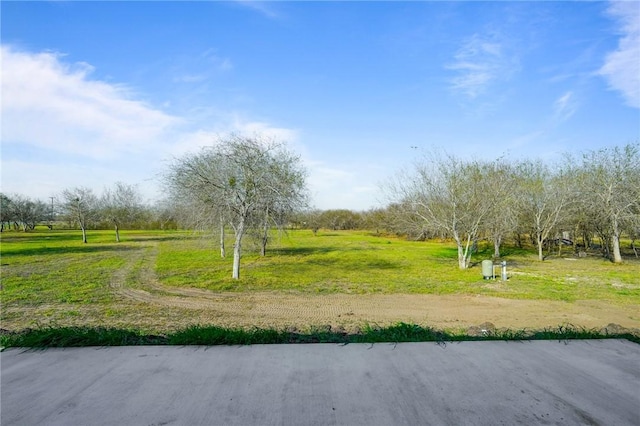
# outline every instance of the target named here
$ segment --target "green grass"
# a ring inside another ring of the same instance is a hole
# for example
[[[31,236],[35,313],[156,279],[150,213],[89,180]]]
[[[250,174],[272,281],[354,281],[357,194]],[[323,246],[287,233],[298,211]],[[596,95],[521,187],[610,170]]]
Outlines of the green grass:
[[[148,233],[136,231],[129,231],[121,243],[114,243],[113,232],[105,231],[89,232],[89,244],[82,244],[80,232],[42,230],[28,233],[16,232],[2,232],[0,239],[0,253],[2,285],[2,301],[5,306],[15,303],[28,304],[59,303],[78,303],[82,304],[109,303],[114,302],[109,286],[113,273],[122,267],[133,253],[144,249],[141,242],[154,237]]]
[[[378,236],[365,232],[319,232],[316,237],[309,231],[294,231],[273,238],[265,257],[260,257],[247,241],[242,261],[240,280],[231,280],[232,240],[228,241],[228,257],[221,260],[216,239],[189,232],[161,231],[121,231],[122,242],[116,244],[113,231],[89,231],[89,244],[82,244],[80,231],[40,230],[33,232],[4,232],[0,235],[1,321],[10,320],[58,336],[57,329],[66,330],[65,325],[87,319],[88,329],[71,328],[71,334],[98,333],[97,341],[109,341],[113,326],[116,341],[145,341],[150,336],[175,332],[171,341],[229,342],[233,329],[205,328],[206,338],[193,338],[186,335],[190,330],[173,325],[190,313],[184,310],[147,305],[119,298],[110,286],[119,273],[126,287],[143,288],[139,280],[145,269],[149,267],[163,286],[203,288],[216,292],[293,292],[307,294],[449,294],[494,296],[503,298],[572,301],[581,300],[611,301],[615,305],[640,305],[640,261],[630,257],[620,266],[596,256],[574,259],[568,253],[538,263],[534,251],[507,247],[504,251],[510,277],[508,282],[482,280],[479,264],[468,270],[458,270],[455,245],[439,241],[415,242],[389,236]],[[275,338],[272,330],[262,330],[252,337],[239,333],[236,342],[251,343],[281,339],[334,341],[337,334],[320,331]],[[396,339],[403,333],[413,337],[418,329],[409,330],[404,326],[388,335],[388,329],[369,329],[367,338]],[[477,262],[491,257],[492,247],[482,245],[473,260]],[[27,312],[35,306],[45,317],[29,318]],[[132,323],[145,332],[122,332],[122,327],[128,328]],[[95,323],[105,324],[105,329],[96,328]],[[165,324],[161,330],[153,326],[159,323]],[[2,340],[19,338],[12,334]],[[357,333],[348,339],[359,339]]]
[[[309,231],[296,231],[275,240],[265,258],[251,252],[243,254],[240,281],[231,279],[231,256],[221,259],[214,242],[195,238],[162,242],[156,268],[160,281],[169,286],[188,286],[217,291],[293,291],[315,293],[373,294],[378,293],[473,294],[512,298],[572,301],[584,299],[602,299],[634,303],[640,302],[640,262],[633,259],[622,265],[615,265],[605,259],[594,257],[566,261],[571,255],[539,262],[532,251],[510,248],[505,250],[510,278],[507,286],[497,281],[483,281],[479,265],[467,270],[459,270],[457,266],[457,253],[453,244],[438,241],[416,242],[393,237],[381,237],[362,232],[319,233],[316,237]],[[476,262],[491,257],[492,251],[487,247],[481,247],[481,251],[473,257]]]
[[[243,254],[240,280],[231,279],[232,253],[221,259],[214,239],[186,232],[162,232],[122,231],[123,242],[115,244],[112,231],[94,231],[89,233],[89,244],[81,243],[79,231],[45,231],[28,233],[12,232],[2,234],[0,249],[2,264],[3,303],[113,303],[108,287],[113,273],[124,266],[127,260],[149,248],[149,244],[159,244],[155,271],[161,283],[168,286],[201,288],[219,292],[288,291],[319,294],[336,293],[354,294],[397,293],[452,294],[477,294],[510,298],[572,301],[587,299],[611,300],[622,303],[640,303],[640,262],[630,258],[625,264],[617,265],[598,257],[569,260],[570,256],[537,261],[533,252],[511,248],[505,249],[510,278],[508,282],[482,280],[479,264],[467,270],[458,270],[455,247],[451,243],[438,241],[416,242],[388,236],[375,236],[365,232],[319,232],[317,237],[309,231],[295,231],[273,239],[265,258],[250,249]],[[491,249],[483,246],[473,259],[477,262],[490,257]],[[135,266],[128,279],[128,285],[135,287],[136,268],[140,265]]]
[[[105,346],[162,345],[235,345],[309,343],[369,343],[436,342],[440,344],[463,341],[486,341],[557,340],[623,338],[640,344],[640,338],[631,334],[607,335],[594,330],[572,327],[561,327],[532,332],[525,330],[504,330],[482,336],[470,336],[462,334],[454,334],[412,324],[399,323],[391,326],[382,328],[367,326],[361,333],[351,334],[336,332],[329,330],[315,330],[308,333],[302,333],[271,329],[255,329],[251,330],[235,329],[207,326],[195,326],[164,335],[155,335],[145,334],[135,330],[125,330],[112,328],[66,327],[27,330],[17,333],[7,333],[0,335],[0,346],[4,348],[17,347],[32,348]]]

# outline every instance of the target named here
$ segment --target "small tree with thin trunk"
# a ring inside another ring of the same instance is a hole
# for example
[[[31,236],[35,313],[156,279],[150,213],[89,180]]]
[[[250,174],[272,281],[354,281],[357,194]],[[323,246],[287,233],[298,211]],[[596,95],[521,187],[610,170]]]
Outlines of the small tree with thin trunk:
[[[14,194],[11,199],[11,203],[6,203],[6,208],[8,208],[7,217],[11,217],[13,221],[20,224],[20,225],[25,233],[29,230],[33,230],[38,222],[46,219],[47,213],[47,207],[45,203],[40,200],[34,200],[28,197],[18,194]]]
[[[479,161],[464,161],[450,155],[433,154],[423,162],[416,165],[415,173],[401,176],[388,189],[391,195],[395,195],[399,205],[409,207],[412,214],[424,222],[424,229],[430,229],[453,238],[457,247],[459,269],[470,268],[473,248],[477,241],[482,224],[491,210],[491,201],[488,194],[491,189],[486,178],[493,167],[491,163]]]
[[[120,242],[120,227],[125,224],[132,223],[140,217],[143,211],[141,196],[135,186],[129,185],[121,182],[117,182],[112,189],[106,189],[100,201],[102,216],[114,225],[116,242]]]
[[[573,197],[570,177],[561,170],[554,170],[540,161],[526,161],[518,164],[516,190],[517,196],[514,200],[520,219],[530,230],[538,251],[538,259],[543,262],[544,258],[543,249],[546,241],[551,237],[554,231],[558,231],[557,227],[569,212],[567,207],[571,204]]]
[[[29,218],[33,215],[34,205],[33,201],[29,198],[25,196],[18,194],[14,194],[10,205],[11,209],[11,216],[13,221],[18,224],[22,227],[23,232],[27,232],[28,228]]]
[[[218,232],[221,259],[226,257],[225,232],[228,222],[224,210],[220,206],[205,202],[199,199],[193,197],[191,193],[184,191],[172,191],[170,195],[170,199],[166,200],[171,209],[178,219],[180,225],[189,229],[204,231],[217,230]]]
[[[87,243],[87,225],[98,217],[99,207],[98,199],[91,189],[82,187],[77,187],[72,189],[66,189],[62,192],[63,208],[68,218],[77,222],[82,230],[82,239],[83,243]]]
[[[12,201],[9,197],[2,193],[0,193],[0,232],[4,231],[5,225],[5,221],[9,226],[12,219],[13,221]]]
[[[516,229],[516,215],[513,203],[515,195],[515,183],[513,167],[507,161],[499,159],[494,163],[493,167],[489,169],[485,178],[487,190],[486,196],[489,200],[490,210],[482,226],[488,237],[493,242],[494,248],[494,258],[500,258],[500,248],[505,237],[510,233]]]
[[[275,227],[282,232],[290,218],[307,206],[307,192],[305,183],[306,171],[298,165],[299,157],[286,150],[279,149],[267,159],[268,163],[264,165],[267,172],[264,176],[263,184],[266,189],[261,196],[261,206],[256,209],[255,222],[252,226],[259,234],[261,256],[265,256],[270,230]]]
[[[306,173],[300,165],[299,157],[290,153],[280,144],[261,136],[249,137],[238,135],[232,135],[218,140],[214,146],[203,149],[200,153],[188,155],[176,161],[164,178],[171,193],[176,194],[181,198],[190,200],[190,204],[198,209],[196,215],[210,218],[217,217],[220,221],[227,220],[234,232],[235,237],[232,278],[239,279],[243,237],[251,227],[264,226],[265,217],[273,216],[273,212],[283,213],[302,202],[306,194]]]

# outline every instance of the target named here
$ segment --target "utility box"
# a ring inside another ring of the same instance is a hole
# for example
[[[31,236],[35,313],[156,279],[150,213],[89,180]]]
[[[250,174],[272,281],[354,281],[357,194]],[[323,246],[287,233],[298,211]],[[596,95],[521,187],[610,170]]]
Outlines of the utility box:
[[[491,260],[483,260],[482,263],[482,273],[483,277],[485,280],[490,279],[494,279],[494,270],[493,261]]]

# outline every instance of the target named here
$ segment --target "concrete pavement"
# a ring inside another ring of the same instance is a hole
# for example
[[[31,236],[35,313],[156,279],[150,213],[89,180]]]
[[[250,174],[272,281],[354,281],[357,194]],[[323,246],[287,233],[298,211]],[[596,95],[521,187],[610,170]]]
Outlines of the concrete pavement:
[[[590,340],[586,341],[485,342],[381,344],[321,344],[185,347],[157,346],[35,350],[10,349],[1,353],[1,425],[424,425],[493,425],[536,424],[579,425],[640,425],[640,345],[624,340]]]

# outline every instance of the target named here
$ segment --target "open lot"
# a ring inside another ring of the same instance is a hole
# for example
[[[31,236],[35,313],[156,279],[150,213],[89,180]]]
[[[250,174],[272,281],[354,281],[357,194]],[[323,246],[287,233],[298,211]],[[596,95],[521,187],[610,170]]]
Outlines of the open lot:
[[[598,330],[612,323],[628,329],[640,329],[640,261],[630,258],[620,266],[596,256],[577,258],[567,250],[540,263],[526,250],[506,248],[503,254],[508,263],[509,281],[483,281],[479,265],[465,271],[458,270],[454,245],[442,241],[419,242],[361,232],[319,232],[316,237],[309,231],[294,231],[274,237],[265,258],[249,252],[243,256],[240,281],[231,280],[231,258],[221,259],[214,238],[185,232],[123,231],[121,243],[114,243],[112,231],[90,231],[88,244],[82,244],[78,232],[38,230],[32,233],[2,233],[2,328],[12,331],[49,326],[106,326],[162,333],[195,324],[250,328],[304,329],[330,326],[336,330],[356,331],[365,324],[390,325],[400,321],[458,332],[488,322],[499,328],[538,329],[566,324]],[[491,248],[481,246],[475,261],[490,258]]]

